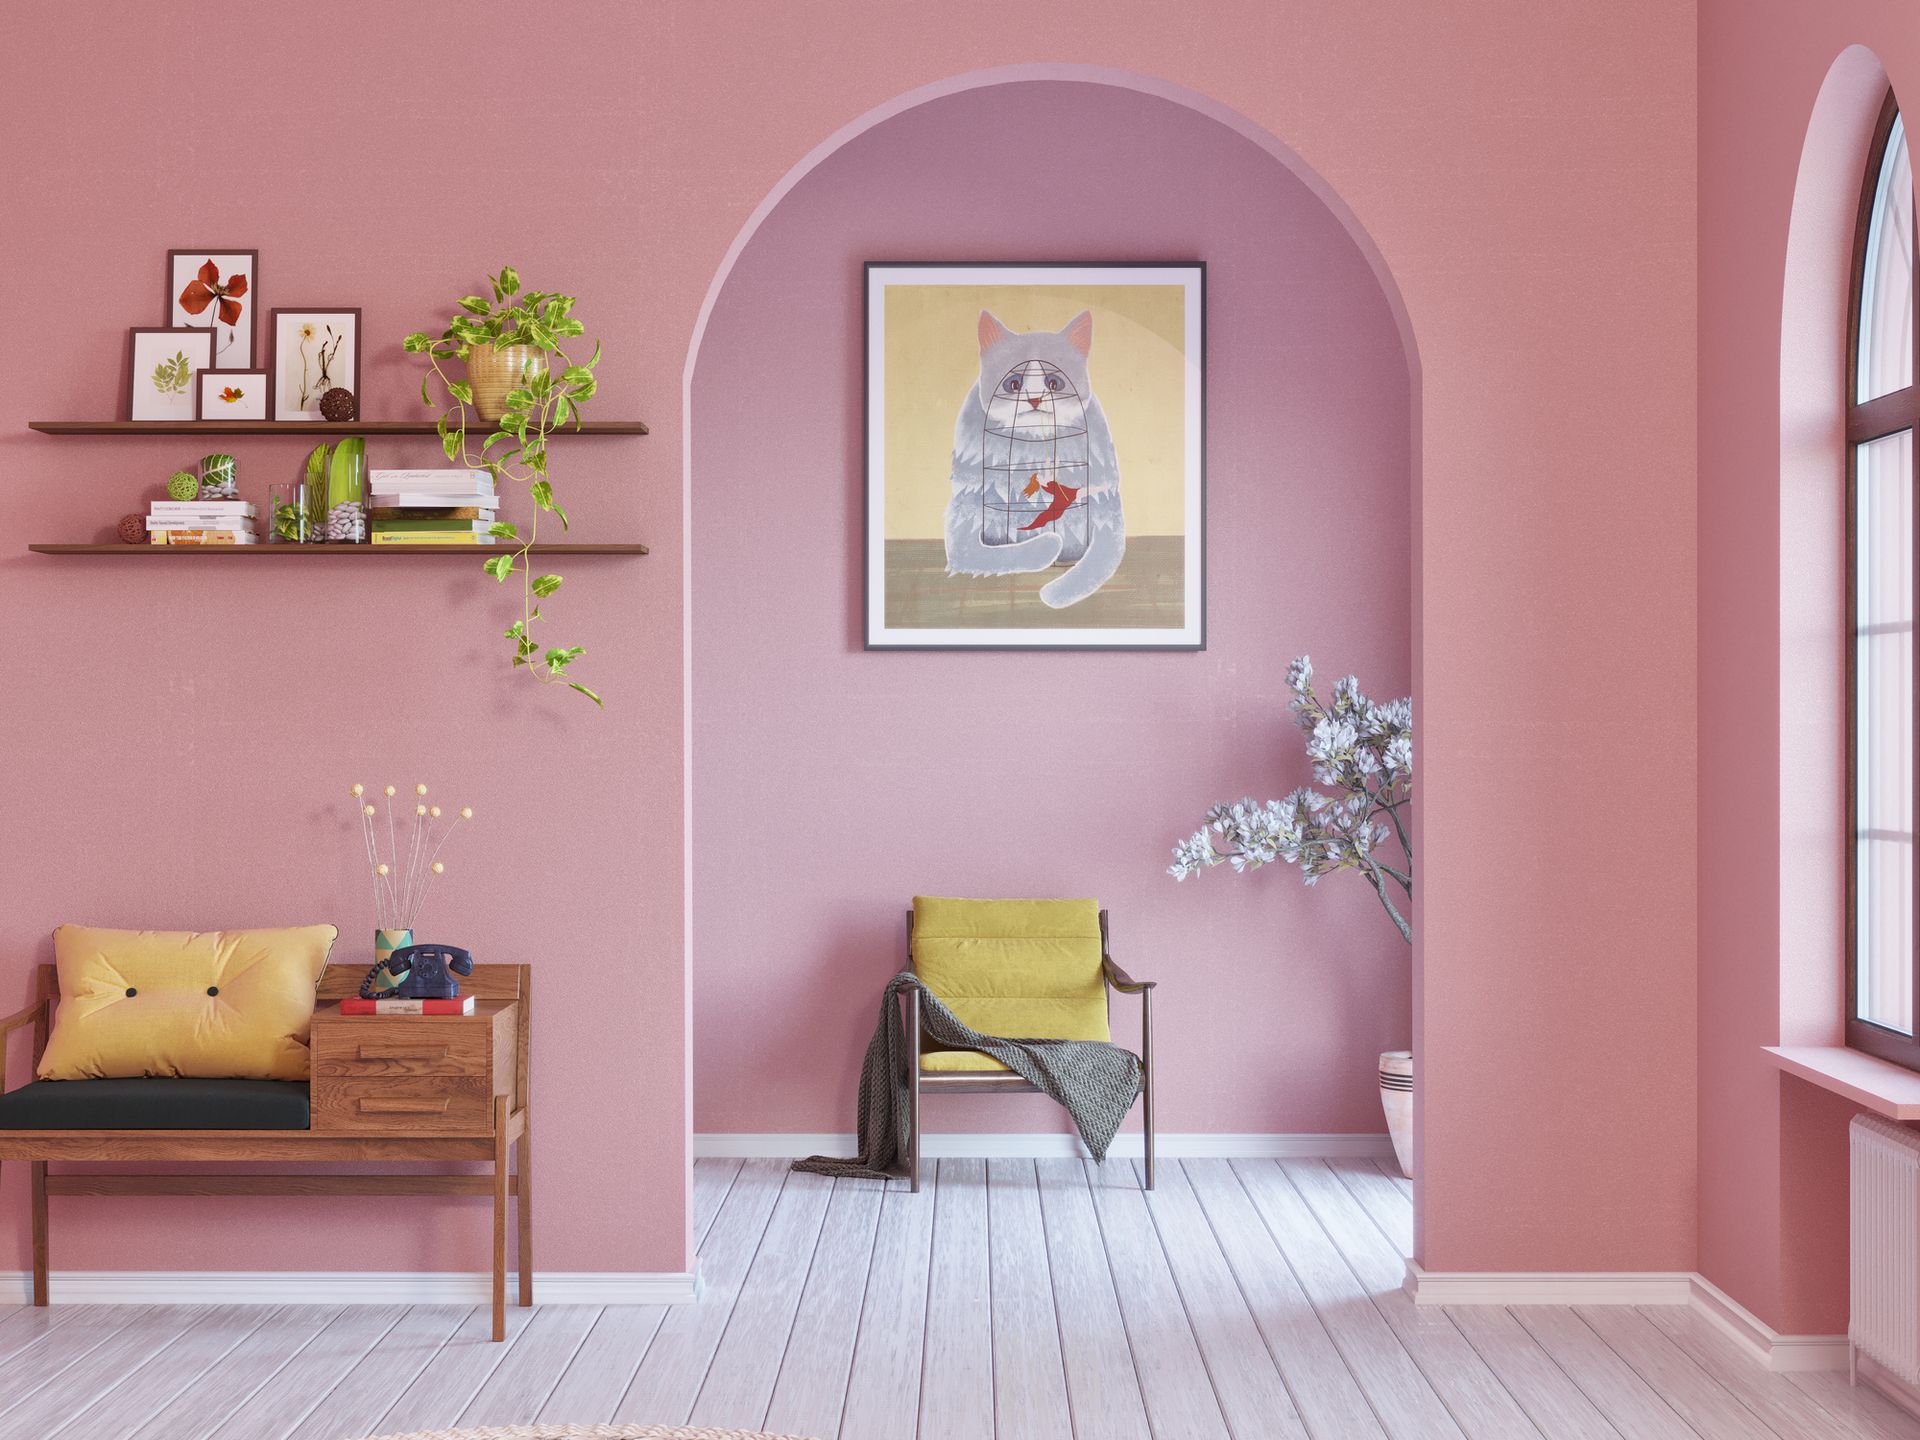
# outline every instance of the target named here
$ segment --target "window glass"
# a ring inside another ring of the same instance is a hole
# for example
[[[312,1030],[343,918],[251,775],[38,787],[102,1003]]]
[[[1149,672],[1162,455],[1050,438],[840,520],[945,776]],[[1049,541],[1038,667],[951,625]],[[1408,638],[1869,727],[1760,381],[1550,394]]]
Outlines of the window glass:
[[[1871,210],[1862,277],[1858,333],[1857,400],[1863,402],[1913,385],[1914,196],[1912,176],[1902,117],[1896,116],[1886,145]]]
[[[1856,446],[1854,512],[1855,663],[1854,675],[1856,1015],[1861,1019],[1906,1034],[1913,1033],[1914,855],[1914,719],[1913,430],[1906,430]]]

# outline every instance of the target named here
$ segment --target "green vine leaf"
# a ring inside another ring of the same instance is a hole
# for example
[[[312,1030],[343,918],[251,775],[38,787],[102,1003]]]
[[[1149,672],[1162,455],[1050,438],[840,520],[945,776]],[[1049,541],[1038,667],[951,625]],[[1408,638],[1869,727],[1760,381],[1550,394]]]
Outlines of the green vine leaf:
[[[540,575],[531,581],[532,594],[544,600],[558,590],[563,582],[563,577],[556,574]]]
[[[503,582],[511,576],[515,558],[511,555],[501,555],[488,558],[484,564],[484,570],[498,582]]]

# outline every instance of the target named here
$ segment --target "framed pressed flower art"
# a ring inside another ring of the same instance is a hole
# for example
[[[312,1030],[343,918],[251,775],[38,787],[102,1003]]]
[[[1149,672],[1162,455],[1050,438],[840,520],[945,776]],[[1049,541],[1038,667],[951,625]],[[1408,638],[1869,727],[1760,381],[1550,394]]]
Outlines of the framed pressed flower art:
[[[269,331],[272,350],[270,418],[284,421],[323,420],[319,402],[328,390],[340,387],[358,393],[360,308],[354,308],[271,309]]]
[[[268,418],[268,373],[263,369],[245,370],[208,370],[200,372],[196,379],[198,390],[198,411],[195,418],[202,420],[264,420]]]
[[[198,374],[211,367],[214,339],[212,329],[185,327],[147,328],[135,327],[129,331],[131,358],[128,418],[135,421],[190,421],[195,419]]]
[[[168,251],[166,324],[173,327],[205,327],[215,336],[213,369],[246,369],[256,364],[256,314],[258,250],[197,249]]]

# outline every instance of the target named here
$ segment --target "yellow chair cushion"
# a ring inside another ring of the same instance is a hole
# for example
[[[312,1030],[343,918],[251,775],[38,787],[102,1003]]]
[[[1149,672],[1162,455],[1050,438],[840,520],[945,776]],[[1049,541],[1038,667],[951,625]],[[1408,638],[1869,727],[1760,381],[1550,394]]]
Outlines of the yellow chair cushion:
[[[923,1073],[961,1073],[1008,1072],[1010,1068],[988,1055],[975,1051],[953,1050],[926,1050],[922,1052],[921,1069]]]
[[[332,925],[206,933],[115,930],[66,925],[53,932],[60,999],[49,1041],[36,1073],[43,1080],[67,1080],[154,1076],[304,1081],[309,1075],[309,1035],[317,987],[337,931]]]
[[[1110,1041],[1097,902],[1090,900],[972,900],[916,896],[912,956],[917,976],[966,1024],[981,1033],[1016,1038]],[[1001,1069],[999,1063],[969,1052],[939,1051],[923,1056],[923,1069]]]

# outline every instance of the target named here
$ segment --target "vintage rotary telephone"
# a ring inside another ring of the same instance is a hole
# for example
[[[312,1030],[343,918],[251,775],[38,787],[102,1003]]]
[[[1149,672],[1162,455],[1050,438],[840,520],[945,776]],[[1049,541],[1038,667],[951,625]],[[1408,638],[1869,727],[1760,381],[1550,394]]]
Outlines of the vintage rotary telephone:
[[[368,999],[452,999],[459,995],[459,987],[454,975],[471,976],[474,962],[466,949],[445,945],[421,944],[403,947],[394,951],[371,968],[360,986],[360,997]]]

